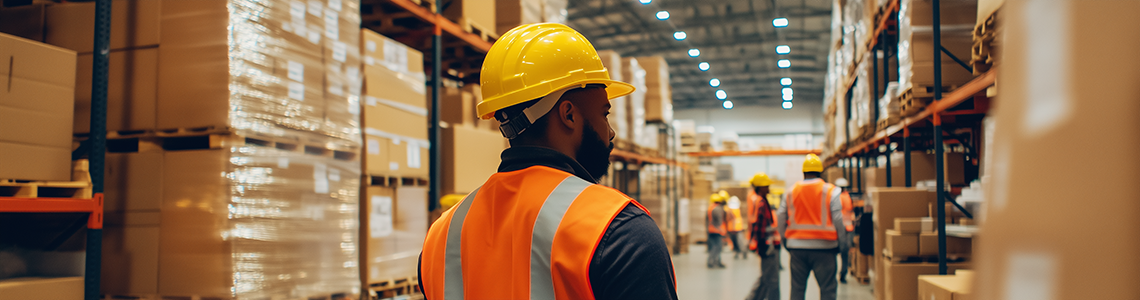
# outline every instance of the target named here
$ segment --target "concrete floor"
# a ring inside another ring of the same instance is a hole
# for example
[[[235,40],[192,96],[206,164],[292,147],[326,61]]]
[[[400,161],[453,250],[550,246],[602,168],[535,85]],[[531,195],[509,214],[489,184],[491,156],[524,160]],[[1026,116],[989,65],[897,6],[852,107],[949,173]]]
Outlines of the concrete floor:
[[[722,252],[722,262],[728,267],[724,269],[709,269],[705,266],[708,258],[705,245],[691,245],[689,253],[672,256],[677,281],[679,298],[683,300],[695,299],[710,300],[743,300],[748,294],[752,286],[759,277],[759,258],[754,254],[746,259],[733,259],[731,251]],[[839,284],[837,300],[874,300],[870,285],[859,285],[853,277],[848,276],[848,284]],[[790,286],[789,259],[790,255],[785,250],[782,255],[784,269],[781,273],[781,300],[789,299]],[[814,277],[808,279],[807,300],[819,300],[819,289]]]

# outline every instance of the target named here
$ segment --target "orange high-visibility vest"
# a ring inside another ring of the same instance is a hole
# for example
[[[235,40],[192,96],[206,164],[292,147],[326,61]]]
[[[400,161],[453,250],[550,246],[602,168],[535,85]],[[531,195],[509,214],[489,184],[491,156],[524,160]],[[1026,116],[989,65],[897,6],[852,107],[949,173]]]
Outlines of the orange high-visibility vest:
[[[854,226],[853,224],[854,220],[854,214],[852,201],[847,191],[843,191],[841,194],[841,199],[843,210],[842,209],[843,217],[843,221],[847,232],[854,232]]]
[[[728,225],[727,230],[729,232],[739,232],[744,230],[744,225],[743,218],[740,213],[740,209],[727,209],[726,214],[730,220],[727,225]]]
[[[793,199],[787,202],[788,224],[785,234],[787,239],[814,240],[825,240],[836,241],[838,236],[832,220],[831,207],[831,194],[835,186],[824,182],[820,181],[813,183],[798,183],[793,189]]]
[[[611,188],[591,183],[566,172],[543,166],[537,166],[517,171],[496,173],[486,183],[442,215],[430,228],[421,255],[421,280],[425,296],[430,299],[594,299],[589,276],[589,267],[596,248],[613,218],[630,203],[649,213],[644,207],[624,194]]]
[[[748,197],[750,207],[749,220],[750,228],[759,222],[759,214],[764,213],[769,214],[771,222],[765,230],[767,234],[767,244],[776,245],[780,243],[780,237],[777,233],[778,227],[776,213],[770,209],[766,212],[760,211],[765,207],[764,205],[768,201],[750,190]],[[753,238],[750,241],[749,250],[757,250],[759,241]]]
[[[726,214],[719,226],[713,226],[713,220],[712,213],[717,205],[715,203],[710,205],[707,211],[707,217],[706,221],[708,228],[708,233],[714,233],[723,235],[727,235],[727,229],[725,225],[728,222]]]

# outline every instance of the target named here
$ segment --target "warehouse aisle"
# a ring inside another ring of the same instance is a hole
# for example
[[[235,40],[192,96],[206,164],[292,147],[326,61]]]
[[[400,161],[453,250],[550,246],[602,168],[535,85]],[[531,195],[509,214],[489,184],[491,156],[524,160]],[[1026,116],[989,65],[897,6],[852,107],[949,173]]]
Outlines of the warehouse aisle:
[[[704,245],[691,245],[689,253],[672,256],[678,284],[678,290],[679,298],[685,300],[695,299],[710,300],[742,300],[747,296],[752,286],[759,276],[759,259],[754,255],[744,260],[733,260],[731,252],[722,253],[722,260],[728,267],[724,269],[706,269],[707,254]],[[848,277],[848,284],[840,284],[838,291],[838,300],[874,300],[870,285],[860,285],[854,282],[853,277]],[[781,299],[788,299],[790,288],[790,274],[787,268],[789,254],[785,251],[782,256],[785,268],[781,273]],[[809,278],[807,300],[819,300],[818,286],[814,283],[815,278]]]

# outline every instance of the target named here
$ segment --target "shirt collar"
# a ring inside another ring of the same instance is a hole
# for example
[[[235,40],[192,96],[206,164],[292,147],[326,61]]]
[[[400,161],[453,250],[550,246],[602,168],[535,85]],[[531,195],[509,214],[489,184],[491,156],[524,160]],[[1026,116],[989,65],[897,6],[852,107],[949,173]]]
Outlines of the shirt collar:
[[[509,172],[521,170],[535,166],[544,166],[570,173],[584,180],[596,184],[597,180],[579,163],[572,158],[560,152],[549,148],[533,146],[522,146],[518,147],[512,147],[503,151],[501,155],[502,162],[498,168],[498,172]]]

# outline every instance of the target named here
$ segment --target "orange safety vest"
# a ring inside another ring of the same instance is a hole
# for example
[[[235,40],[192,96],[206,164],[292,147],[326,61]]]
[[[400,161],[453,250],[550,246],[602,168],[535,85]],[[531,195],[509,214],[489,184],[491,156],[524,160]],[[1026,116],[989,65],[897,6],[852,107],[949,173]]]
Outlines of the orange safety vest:
[[[706,221],[708,228],[708,233],[714,233],[723,235],[727,235],[727,229],[725,225],[728,221],[727,218],[727,214],[722,219],[722,223],[718,226],[714,226],[712,222],[713,221],[712,214],[717,204],[711,203],[707,211],[707,217]]]
[[[738,232],[743,231],[744,227],[743,216],[742,218],[739,209],[727,209],[726,214],[729,218],[727,232]]]
[[[847,191],[843,191],[841,194],[842,209],[843,217],[844,224],[847,232],[854,232],[854,214],[852,201]]]
[[[838,236],[832,220],[830,196],[836,186],[820,181],[815,183],[806,184],[801,182],[794,187],[793,194],[791,201],[787,201],[788,224],[785,234],[787,239],[836,241]]]
[[[424,244],[421,260],[421,279],[425,296],[430,299],[594,299],[589,276],[589,267],[596,248],[613,218],[630,203],[649,213],[638,202],[611,188],[591,183],[566,172],[543,166],[537,166],[517,171],[496,173],[486,183],[446,212],[431,226]]]
[[[754,226],[759,220],[759,213],[765,213],[769,214],[771,222],[765,230],[767,233],[767,243],[773,245],[779,244],[780,238],[777,232],[777,222],[778,220],[774,211],[770,209],[766,212],[761,212],[768,200],[750,191],[748,197],[750,207],[749,220],[750,226]],[[751,238],[749,248],[751,250],[757,250],[759,241]]]

